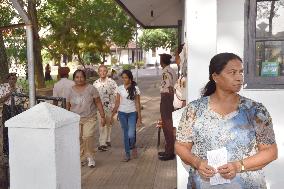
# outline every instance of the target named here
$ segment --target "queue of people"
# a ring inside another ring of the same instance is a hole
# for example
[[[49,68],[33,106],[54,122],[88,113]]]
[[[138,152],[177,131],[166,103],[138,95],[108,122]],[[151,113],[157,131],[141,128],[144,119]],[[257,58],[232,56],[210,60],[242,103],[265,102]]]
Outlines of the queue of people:
[[[176,132],[173,127],[172,113],[174,109],[174,97],[177,89],[176,84],[181,84],[176,75],[175,71],[170,67],[171,55],[167,54],[160,54],[160,64],[162,68],[160,91],[161,96],[160,109],[162,127],[165,139],[165,150],[158,153],[158,158],[163,161],[173,160],[176,153],[186,165],[190,165],[188,184],[189,188],[205,189],[212,188],[209,179],[217,175],[231,182],[222,185],[218,188],[239,188],[244,189],[257,188],[266,189],[263,168],[277,158],[278,152],[273,128],[272,119],[268,111],[262,104],[238,94],[243,84],[243,65],[240,57],[232,53],[221,53],[216,55],[211,59],[209,67],[209,80],[203,90],[200,98],[185,105],[185,97],[180,108],[185,107]],[[59,69],[60,81],[54,85],[53,95],[66,98],[67,104],[67,109],[80,115],[80,139],[81,161],[91,167],[95,167],[95,127],[99,125],[99,151],[107,151],[111,145],[111,130],[116,113],[123,132],[124,152],[123,161],[127,162],[133,158],[137,158],[136,135],[136,128],[142,125],[140,97],[141,93],[130,70],[124,70],[121,75],[123,84],[118,87],[115,81],[107,77],[107,66],[101,65],[98,70],[100,78],[91,85],[87,83],[85,71],[81,70],[76,70],[73,75],[73,81],[68,80],[69,69],[65,68]],[[2,119],[3,123],[10,118],[9,111],[11,104],[11,93],[22,89],[16,86],[17,75],[12,73],[7,76],[8,82],[0,86],[0,101],[4,102]],[[213,150],[225,149],[227,160],[225,164],[215,167],[209,163],[207,154]],[[7,128],[4,128],[4,153],[8,155],[8,146]]]
[[[86,164],[90,167],[95,167],[95,134],[96,126],[99,125],[99,151],[107,151],[111,146],[111,133],[114,116],[118,113],[118,117],[123,133],[123,138],[125,149],[125,155],[122,160],[128,162],[132,158],[137,158],[137,149],[135,145],[136,141],[136,123],[139,127],[142,124],[140,98],[140,92],[138,87],[134,80],[131,71],[125,70],[121,74],[124,84],[119,87],[113,79],[107,77],[108,71],[107,67],[104,65],[100,65],[98,71],[100,78],[98,79],[91,85],[87,83],[86,73],[82,70],[79,69],[74,72],[72,81],[68,79],[70,71],[69,67],[60,67],[58,70],[59,81],[54,85],[53,92],[53,97],[62,97],[66,99],[66,109],[80,115],[80,142],[81,160],[82,164]],[[23,93],[23,89],[16,85],[17,79],[16,73],[10,73],[7,77],[8,82],[0,85],[0,102],[3,103],[2,120],[3,126],[6,121],[12,117],[11,112],[11,96],[13,92]],[[8,135],[8,128],[3,127],[3,151],[5,156],[9,156]],[[19,99],[15,96],[16,106],[20,104]],[[53,104],[58,105],[58,101],[54,101]],[[130,149],[132,153],[130,156]]]
[[[76,70],[73,75],[73,81],[67,79],[66,77],[70,70],[66,68],[59,68],[59,74],[61,78],[54,86],[53,93],[54,96],[58,97],[60,96],[66,98],[67,105],[67,109],[81,116],[80,123],[80,139],[81,161],[83,165],[86,164],[90,167],[95,167],[95,133],[97,124],[99,128],[99,143],[98,150],[102,152],[108,150],[111,146],[111,133],[114,117],[117,113],[123,133],[123,138],[125,149],[125,154],[122,160],[126,162],[133,158],[138,158],[137,149],[135,145],[136,139],[136,125],[140,126],[142,122],[141,117],[140,92],[134,80],[131,71],[125,69],[121,74],[124,84],[118,87],[116,83],[113,79],[107,77],[108,71],[107,67],[104,65],[100,65],[98,71],[100,78],[95,81],[92,86],[86,82],[86,73],[82,70]],[[131,149],[132,154],[129,153]]]

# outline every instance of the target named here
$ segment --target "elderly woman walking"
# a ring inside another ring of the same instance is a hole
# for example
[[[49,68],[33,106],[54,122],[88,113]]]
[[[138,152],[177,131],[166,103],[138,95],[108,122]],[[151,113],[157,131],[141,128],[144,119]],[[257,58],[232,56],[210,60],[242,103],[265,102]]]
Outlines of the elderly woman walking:
[[[188,104],[184,112],[177,131],[176,152],[184,162],[192,167],[188,184],[190,188],[205,189],[211,188],[258,189],[265,189],[266,185],[262,168],[277,158],[277,147],[273,129],[272,120],[266,108],[262,104],[242,96],[238,94],[243,84],[243,66],[241,58],[234,54],[230,53],[221,53],[213,57],[210,62],[209,71],[209,81],[205,87],[203,93],[203,97]],[[225,149],[227,160],[224,164],[219,166],[209,165],[209,161],[208,154],[213,150],[219,149]],[[218,185],[212,185],[209,180],[217,174],[223,178],[230,182]]]
[[[105,124],[105,115],[102,104],[100,98],[99,93],[95,87],[91,85],[86,82],[86,73],[82,70],[76,70],[73,75],[73,79],[75,83],[75,85],[71,87],[67,95],[67,109],[71,111],[80,115],[81,116],[80,123],[80,134],[81,156],[81,160],[83,163],[85,159],[87,159],[89,167],[94,167],[95,165],[94,155],[95,151],[94,147],[95,141],[94,142],[95,129],[97,118],[97,108],[99,112],[101,117],[101,126],[103,127]]]

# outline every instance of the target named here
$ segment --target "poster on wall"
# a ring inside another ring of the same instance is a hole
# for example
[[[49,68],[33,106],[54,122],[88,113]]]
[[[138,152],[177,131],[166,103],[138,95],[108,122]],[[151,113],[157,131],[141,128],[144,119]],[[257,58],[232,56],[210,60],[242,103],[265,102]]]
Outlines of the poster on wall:
[[[261,76],[264,77],[275,77],[279,76],[279,63],[277,62],[262,62],[261,72]]]

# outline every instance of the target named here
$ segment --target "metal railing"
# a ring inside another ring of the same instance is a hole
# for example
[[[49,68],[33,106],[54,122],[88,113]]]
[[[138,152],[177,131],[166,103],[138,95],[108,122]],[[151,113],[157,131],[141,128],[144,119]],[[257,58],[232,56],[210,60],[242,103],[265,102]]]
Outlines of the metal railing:
[[[29,100],[29,96],[28,94],[18,93],[14,92],[13,94],[12,92],[11,105],[11,115],[14,116],[17,114],[22,112],[28,109],[29,105],[28,106]],[[60,106],[65,109],[66,109],[66,98],[61,97],[45,96],[37,95],[35,96],[36,102],[36,104],[41,103],[39,102],[51,101],[61,102],[61,104]],[[20,104],[16,104],[15,98],[21,98],[21,102]]]

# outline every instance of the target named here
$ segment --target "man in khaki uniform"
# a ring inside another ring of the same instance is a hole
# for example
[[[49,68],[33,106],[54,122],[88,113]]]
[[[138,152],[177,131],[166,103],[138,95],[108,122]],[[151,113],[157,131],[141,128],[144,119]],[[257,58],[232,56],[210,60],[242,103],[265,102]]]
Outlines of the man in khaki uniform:
[[[171,59],[171,55],[167,54],[160,54],[160,64],[163,69],[162,71],[162,75],[160,87],[161,98],[160,109],[161,117],[163,126],[162,127],[166,143],[164,152],[160,152],[158,153],[159,159],[164,161],[171,160],[175,158],[174,150],[174,146],[175,138],[174,140],[173,130],[172,113],[174,110],[173,104],[174,94],[174,85],[176,81],[176,74],[174,70],[170,67]]]

